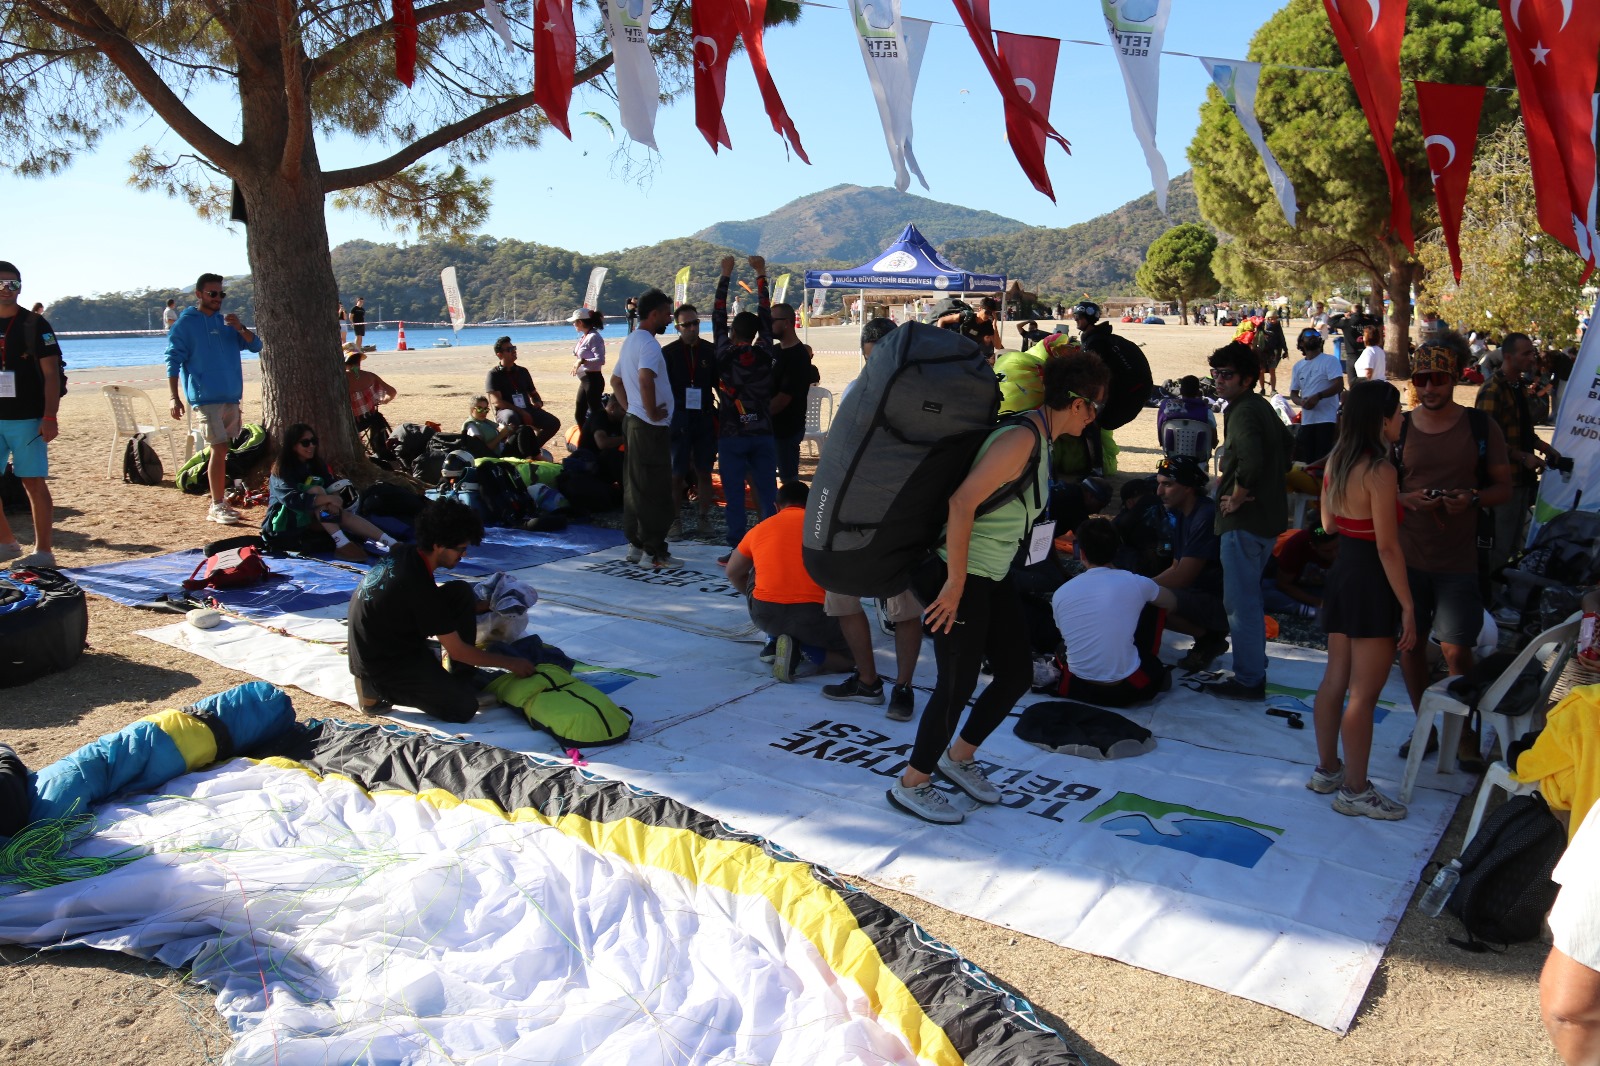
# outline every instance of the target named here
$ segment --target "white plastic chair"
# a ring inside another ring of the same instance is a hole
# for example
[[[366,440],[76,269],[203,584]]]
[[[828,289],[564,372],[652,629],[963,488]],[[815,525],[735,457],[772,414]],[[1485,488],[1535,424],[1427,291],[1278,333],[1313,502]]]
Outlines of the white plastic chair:
[[[1528,731],[1536,718],[1544,713],[1549,695],[1574,651],[1582,613],[1574,613],[1570,618],[1536,636],[1485,691],[1479,701],[1478,708],[1483,718],[1493,726],[1503,751]],[[1400,796],[1402,804],[1410,801],[1425,752],[1429,733],[1436,716],[1440,718],[1438,764],[1439,773],[1454,773],[1457,764],[1456,753],[1463,723],[1471,709],[1446,691],[1454,678],[1446,678],[1425,689],[1412,737]],[[1529,663],[1540,657],[1545,667],[1545,677],[1536,699],[1526,712],[1513,716],[1499,713],[1496,708]]]
[[[821,448],[827,437],[834,412],[834,398],[832,392],[824,387],[814,385],[808,390],[807,399],[805,429],[801,444],[810,443],[814,446],[816,456],[820,458]],[[826,417],[823,412],[824,401],[826,405]]]
[[[188,438],[162,422],[154,403],[143,390],[121,385],[104,385],[101,390],[111,408],[115,424],[108,463],[108,478],[116,478],[120,472],[125,442],[140,433],[165,442],[172,462],[172,471],[174,475],[181,464],[178,441],[183,438],[188,443]]]

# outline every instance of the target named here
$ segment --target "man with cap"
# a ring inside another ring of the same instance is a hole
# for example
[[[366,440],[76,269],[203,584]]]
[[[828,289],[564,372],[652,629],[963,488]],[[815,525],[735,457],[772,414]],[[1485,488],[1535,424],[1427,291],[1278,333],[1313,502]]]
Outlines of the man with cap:
[[[1216,532],[1216,503],[1206,492],[1210,480],[1207,468],[1194,458],[1180,455],[1165,458],[1157,465],[1156,486],[1171,529],[1171,564],[1154,578],[1157,585],[1172,592],[1175,602],[1167,617],[1167,626],[1176,632],[1195,636],[1195,644],[1178,665],[1187,670],[1206,670],[1228,647],[1228,617],[1222,596],[1223,575],[1220,557],[1220,540]]]
[[[1321,460],[1331,452],[1337,436],[1337,421],[1345,379],[1339,358],[1324,352],[1324,340],[1318,331],[1307,328],[1300,331],[1295,345],[1304,357],[1292,368],[1290,400],[1302,408],[1300,427],[1295,441],[1294,458],[1309,464]]]
[[[1458,348],[1464,347],[1458,334],[1442,333],[1420,345],[1411,361],[1415,406],[1405,414],[1396,451],[1400,471],[1399,502],[1403,509],[1400,538],[1415,610],[1418,639],[1413,649],[1400,653],[1401,668],[1413,706],[1418,708],[1430,678],[1424,636],[1431,631],[1438,639],[1450,675],[1467,675],[1473,667],[1472,651],[1482,625],[1484,604],[1479,573],[1478,530],[1483,511],[1510,500],[1512,471],[1502,430],[1493,419],[1454,402]]]

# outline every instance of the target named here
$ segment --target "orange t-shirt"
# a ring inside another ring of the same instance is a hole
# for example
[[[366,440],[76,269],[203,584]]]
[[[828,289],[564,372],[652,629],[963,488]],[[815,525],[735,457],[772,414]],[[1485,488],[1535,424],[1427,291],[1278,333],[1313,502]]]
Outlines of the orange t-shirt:
[[[755,564],[754,597],[765,602],[784,604],[824,602],[824,591],[810,576],[803,565],[801,547],[806,508],[789,505],[749,530],[736,549]]]

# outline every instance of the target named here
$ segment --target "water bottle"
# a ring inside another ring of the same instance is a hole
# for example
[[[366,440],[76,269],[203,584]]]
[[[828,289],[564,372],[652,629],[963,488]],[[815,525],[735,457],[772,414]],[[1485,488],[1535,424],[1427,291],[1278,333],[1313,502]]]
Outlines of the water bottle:
[[[1419,908],[1427,917],[1438,917],[1460,880],[1461,868],[1459,860],[1453,860],[1440,870],[1420,900]]]

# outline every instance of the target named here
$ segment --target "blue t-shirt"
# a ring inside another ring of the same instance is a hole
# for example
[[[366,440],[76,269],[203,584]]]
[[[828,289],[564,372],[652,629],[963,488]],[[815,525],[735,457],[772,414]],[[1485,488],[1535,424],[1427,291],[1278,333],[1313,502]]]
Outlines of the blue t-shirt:
[[[1189,558],[1200,558],[1206,560],[1204,568],[1192,587],[1202,591],[1220,594],[1222,590],[1222,570],[1220,560],[1220,540],[1215,530],[1215,500],[1203,496],[1197,498],[1193,511],[1187,516],[1169,511],[1168,516],[1173,528],[1173,563]]]

